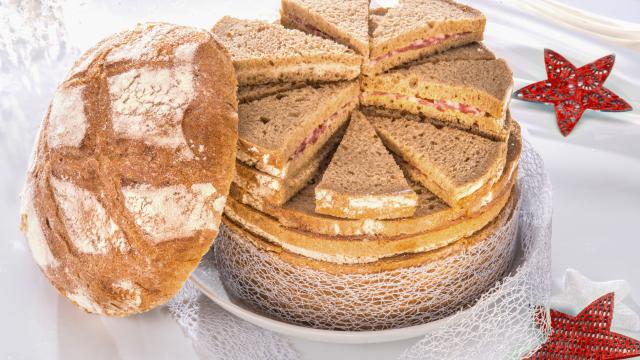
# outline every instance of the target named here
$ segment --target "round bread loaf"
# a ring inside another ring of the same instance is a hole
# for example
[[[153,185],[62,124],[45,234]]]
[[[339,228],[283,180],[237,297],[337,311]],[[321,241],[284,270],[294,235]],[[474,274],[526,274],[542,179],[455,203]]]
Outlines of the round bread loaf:
[[[215,239],[231,181],[236,157],[237,121],[236,81],[233,66],[227,51],[217,43],[208,31],[160,23],[138,25],[135,29],[116,34],[100,42],[77,61],[68,77],[57,89],[39,132],[23,195],[21,224],[36,262],[60,293],[87,312],[120,316],[146,311],[169,300],[181,287]]]

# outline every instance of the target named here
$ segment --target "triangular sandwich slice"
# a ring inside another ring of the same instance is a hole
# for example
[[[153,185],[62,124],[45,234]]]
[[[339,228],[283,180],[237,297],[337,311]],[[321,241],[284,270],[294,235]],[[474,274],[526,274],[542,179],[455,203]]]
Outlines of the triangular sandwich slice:
[[[411,216],[415,212],[418,197],[407,182],[401,170],[385,147],[372,126],[362,114],[356,111],[352,113],[351,120],[347,131],[315,190],[316,212],[343,218],[360,219],[364,218],[379,219],[391,219]]]
[[[284,179],[295,174],[308,163],[348,119],[351,112],[357,104],[359,87],[356,81],[327,84],[322,86],[310,86],[281,93],[239,105],[239,119],[238,128],[239,136],[237,158],[244,163],[270,175]]]
[[[403,118],[375,117],[370,116],[369,119],[387,146],[394,152],[402,158],[421,175],[418,180],[428,189],[439,197],[452,207],[458,206],[458,202],[462,199],[473,194],[486,184],[497,181],[504,168],[506,160],[507,143],[503,141],[494,141],[459,129],[443,126],[437,126],[429,122],[419,122]]]
[[[213,27],[212,31],[217,40],[229,51],[234,64],[239,87],[277,82],[300,82],[304,81],[319,82],[349,80],[356,78],[360,72],[362,57],[347,47],[330,40],[307,34],[298,30],[285,28],[282,25],[255,20],[242,20],[225,16]]]
[[[348,124],[344,124],[313,156],[307,163],[294,173],[290,173],[284,178],[273,176],[259,170],[240,161],[236,161],[236,171],[233,181],[233,186],[248,194],[264,203],[276,206],[284,204],[310,183],[319,179],[319,171],[325,168],[333,153],[337,147]]]
[[[397,66],[417,59],[476,41],[482,41],[486,18],[479,10],[448,0],[400,0],[399,5],[395,7],[373,9],[370,22],[370,54],[363,66],[363,72],[368,75],[378,74]]]
[[[295,28],[314,35],[330,39],[347,46],[367,58],[369,53],[369,36],[368,32],[369,20],[369,0],[344,0],[340,1],[330,0],[281,0],[281,24],[289,28]]]
[[[397,69],[381,75],[363,80],[363,91],[360,102],[365,106],[371,106],[404,111],[425,116],[464,129],[473,131],[498,140],[505,140],[509,133],[507,110],[513,85],[512,73],[504,59],[496,60],[474,60],[442,61],[434,63],[425,63],[407,68]]]

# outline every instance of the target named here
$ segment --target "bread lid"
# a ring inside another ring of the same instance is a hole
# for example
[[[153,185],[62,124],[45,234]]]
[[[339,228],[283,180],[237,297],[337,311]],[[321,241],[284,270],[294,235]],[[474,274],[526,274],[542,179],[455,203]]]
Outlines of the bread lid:
[[[234,170],[237,135],[237,110],[235,74],[229,55],[206,31],[163,23],[143,24],[105,39],[80,57],[66,80],[58,87],[40,128],[22,199],[21,226],[37,263],[56,289],[77,306],[90,313],[121,316],[147,311],[169,300],[182,286],[215,239]]]

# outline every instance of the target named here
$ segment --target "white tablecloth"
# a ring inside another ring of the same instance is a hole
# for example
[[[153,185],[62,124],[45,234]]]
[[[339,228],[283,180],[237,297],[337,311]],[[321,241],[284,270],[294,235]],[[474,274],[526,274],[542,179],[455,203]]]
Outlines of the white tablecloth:
[[[515,101],[510,109],[544,159],[552,180],[554,197],[553,280],[558,285],[566,267],[574,267],[594,280],[627,279],[631,283],[633,298],[640,300],[640,151],[640,53],[604,42],[585,33],[548,22],[540,17],[523,13],[497,1],[468,1],[487,13],[488,19],[485,43],[513,66],[517,89],[527,83],[545,78],[542,55],[543,48],[548,47],[560,52],[578,66],[612,52],[617,53],[617,63],[606,85],[632,104],[636,110],[628,113],[598,113],[588,111],[570,136],[564,139],[556,128],[552,107]],[[164,309],[124,319],[112,319],[82,314],[57,294],[37,268],[18,229],[18,198],[33,137],[53,91],[78,53],[72,46],[57,55],[55,64],[45,65],[37,61],[42,54],[29,54],[35,62],[27,68],[0,62],[0,134],[0,230],[3,236],[0,248],[0,358],[15,359],[176,359],[196,359],[191,344]],[[83,51],[102,37],[138,22],[160,20],[209,28],[222,15],[272,20],[277,17],[278,1],[162,1],[100,1],[92,4],[73,0],[63,4],[62,13],[70,44]],[[393,358],[417,340],[365,345],[334,345],[292,339],[291,343],[306,359]],[[616,16],[623,20],[640,22],[640,5],[637,0],[603,1],[565,0],[570,4],[579,5],[603,15]],[[0,49],[0,60],[8,54]],[[25,1],[31,6],[39,1]]]

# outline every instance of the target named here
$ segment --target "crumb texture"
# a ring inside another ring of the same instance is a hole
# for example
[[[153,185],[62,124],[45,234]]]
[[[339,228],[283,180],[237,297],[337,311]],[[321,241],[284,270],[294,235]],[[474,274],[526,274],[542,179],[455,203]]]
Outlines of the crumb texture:
[[[406,160],[411,159],[417,160],[419,164],[412,163],[422,171],[428,169],[430,173],[440,174],[454,186],[459,187],[475,181],[483,177],[492,168],[494,163],[501,155],[502,143],[494,141],[457,129],[446,127],[439,127],[427,122],[418,122],[401,118],[370,117],[371,121],[383,138],[393,144],[392,147],[396,148]]]
[[[348,54],[355,55],[354,51],[347,47],[330,40],[307,34],[301,31],[293,29],[288,29],[278,24],[274,24],[256,20],[241,20],[225,16],[211,29],[214,35],[229,51],[234,61],[261,59],[265,57],[273,57],[277,58],[290,57],[295,58],[311,56],[320,56],[328,54]]]
[[[483,18],[483,14],[476,10],[449,0],[400,0],[399,5],[374,12],[371,17],[371,35],[374,41],[385,41],[405,32],[415,29],[417,23],[432,27],[437,22],[443,22],[455,20],[474,20]]]
[[[316,195],[319,191],[328,190],[335,194],[347,196],[360,195],[384,195],[411,194],[412,191],[404,177],[402,172],[379,138],[374,129],[365,117],[359,112],[353,112],[348,129],[323,176],[321,181],[316,188]]]

